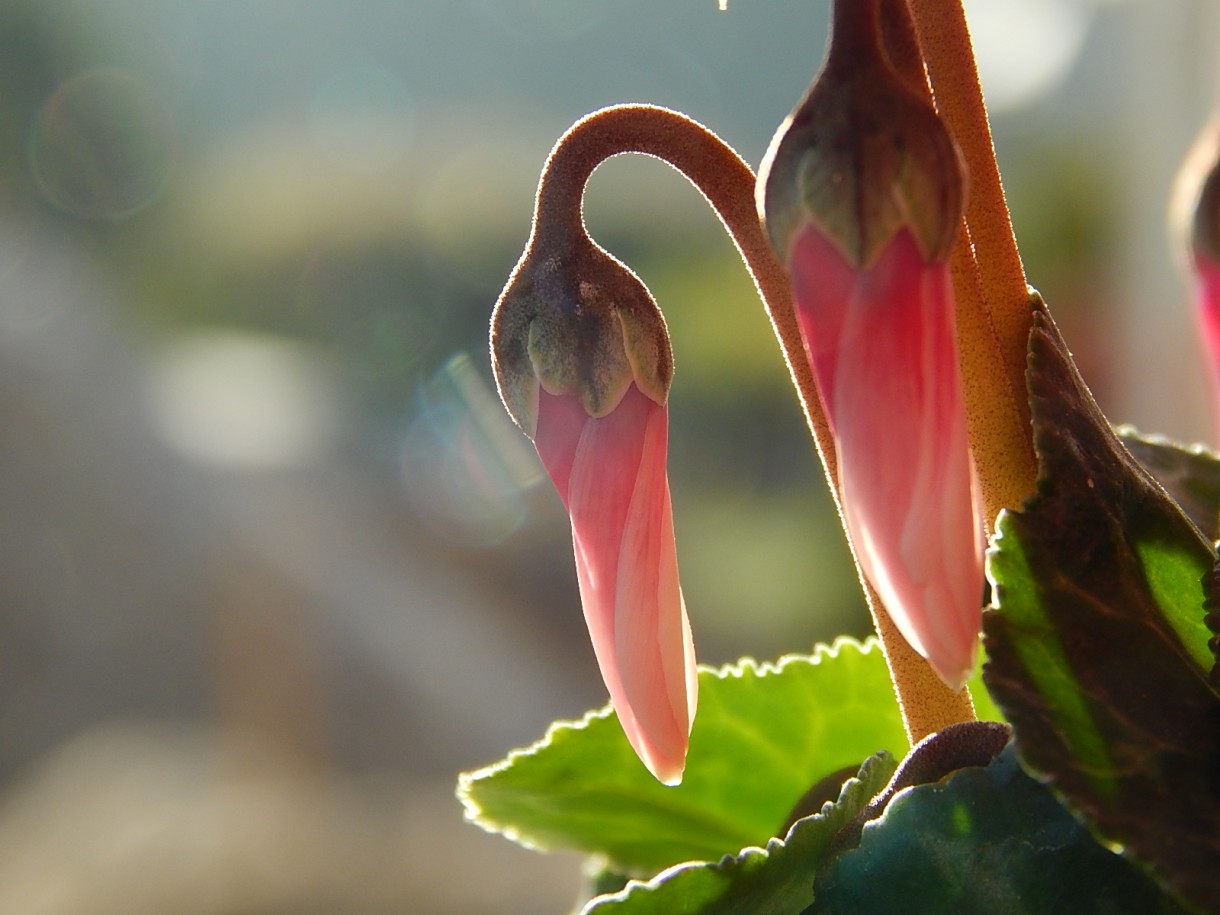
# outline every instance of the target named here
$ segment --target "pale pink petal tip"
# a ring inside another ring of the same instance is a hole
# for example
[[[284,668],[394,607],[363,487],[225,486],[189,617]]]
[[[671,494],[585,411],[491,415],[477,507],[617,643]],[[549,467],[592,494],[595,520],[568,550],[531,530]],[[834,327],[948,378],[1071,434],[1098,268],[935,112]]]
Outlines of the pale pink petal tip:
[[[909,231],[899,232],[871,267],[854,269],[831,243],[814,228],[807,228],[794,243],[791,264],[799,322],[836,443],[844,516],[862,568],[905,638],[949,686],[959,689],[974,667],[981,619],[984,541],[978,514],[955,345],[952,288],[946,265],[924,262]]]
[[[617,407],[601,419],[588,416],[575,396],[541,394],[535,445],[570,515],[581,600],[599,667],[626,736],[644,765],[662,784],[677,785],[682,777],[697,696],[696,668],[689,623],[679,586],[671,504],[666,472],[667,411],[632,384]]]

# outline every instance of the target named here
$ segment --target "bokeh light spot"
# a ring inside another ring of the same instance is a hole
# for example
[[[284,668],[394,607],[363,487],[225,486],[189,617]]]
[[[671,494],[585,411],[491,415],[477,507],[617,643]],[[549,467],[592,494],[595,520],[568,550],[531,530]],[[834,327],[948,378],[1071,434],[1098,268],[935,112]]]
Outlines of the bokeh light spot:
[[[300,343],[236,331],[196,332],[166,347],[150,372],[149,402],[154,428],[162,440],[181,455],[202,464],[239,472],[294,468],[318,462],[330,449],[338,430],[340,409],[336,392],[317,353]]]
[[[32,134],[29,149],[30,164],[37,186],[46,199],[56,207],[81,218],[106,220],[127,217],[150,204],[163,191],[174,160],[175,143],[172,116],[157,92],[144,81],[124,70],[102,69],[80,74],[61,84],[42,107]]]
[[[1077,59],[1096,14],[1094,4],[1070,3],[1060,0],[975,0],[967,4],[966,11],[989,109],[994,112],[1012,110],[1036,103],[1050,92],[1067,76]]]

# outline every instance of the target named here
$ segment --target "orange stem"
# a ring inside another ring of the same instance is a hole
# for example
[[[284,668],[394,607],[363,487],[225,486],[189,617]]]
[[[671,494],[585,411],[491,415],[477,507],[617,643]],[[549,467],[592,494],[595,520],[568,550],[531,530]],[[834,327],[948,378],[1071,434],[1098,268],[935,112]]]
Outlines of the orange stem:
[[[1032,319],[1031,298],[1005,199],[965,16],[960,0],[908,0],[936,107],[963,153],[969,181],[965,219],[952,255],[961,367],[971,445],[978,473],[985,517],[990,529],[1001,508],[1018,508],[1034,490],[1037,475],[1025,381],[1026,354]]]
[[[964,155],[967,176],[966,213],[950,256],[958,330],[958,355],[971,451],[974,456],[984,516],[990,528],[1002,508],[1018,508],[1033,490],[1038,471],[1030,434],[1030,416],[1025,391],[1025,354],[1030,325],[1030,299],[993,151],[991,135],[965,21],[955,0],[883,0],[883,36],[890,63],[910,85],[933,100]],[[921,16],[918,30],[912,13]]]

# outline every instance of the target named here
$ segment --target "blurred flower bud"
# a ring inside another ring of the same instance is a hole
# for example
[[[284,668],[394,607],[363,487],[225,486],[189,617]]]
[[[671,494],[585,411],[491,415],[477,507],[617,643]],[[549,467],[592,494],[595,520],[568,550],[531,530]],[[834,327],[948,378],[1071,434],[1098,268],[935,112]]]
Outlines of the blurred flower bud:
[[[1211,125],[1202,134],[1183,166],[1178,179],[1176,216],[1184,233],[1192,273],[1196,320],[1203,341],[1209,382],[1209,397],[1215,433],[1220,433],[1220,125]]]

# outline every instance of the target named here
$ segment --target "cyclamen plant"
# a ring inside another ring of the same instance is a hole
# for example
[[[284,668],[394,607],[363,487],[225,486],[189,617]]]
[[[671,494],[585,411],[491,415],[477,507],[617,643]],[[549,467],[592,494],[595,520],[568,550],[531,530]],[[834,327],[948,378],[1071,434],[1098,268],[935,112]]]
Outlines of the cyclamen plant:
[[[576,570],[585,617],[611,706],[553,726],[538,743],[459,780],[459,795],[472,821],[531,847],[581,849],[594,864],[586,913],[1061,912],[1220,912],[1220,573],[1213,543],[1220,534],[1220,456],[1111,426],[1095,404],[1039,295],[1028,287],[1006,209],[960,0],[835,0],[827,62],[772,144],[758,176],[717,136],[682,114],[644,105],[610,107],[581,120],[558,142],[543,170],[530,240],[492,314],[491,360],[506,409],[531,439],[571,518]],[[640,279],[587,235],[580,210],[586,179],[605,158],[630,151],[665,159],[703,192],[735,242],[769,314],[836,499],[878,633],[876,640],[819,646],[813,654],[699,670],[679,581],[666,463],[671,350],[663,316]],[[1214,329],[1220,258],[1220,181],[1198,177],[1192,248],[1204,329]]]

